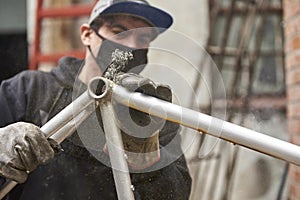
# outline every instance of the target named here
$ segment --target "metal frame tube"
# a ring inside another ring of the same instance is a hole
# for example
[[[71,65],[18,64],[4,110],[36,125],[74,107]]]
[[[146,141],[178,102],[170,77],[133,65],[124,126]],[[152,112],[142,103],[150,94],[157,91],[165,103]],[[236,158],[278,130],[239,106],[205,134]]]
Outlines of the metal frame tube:
[[[76,116],[70,121],[63,126],[52,135],[49,138],[53,139],[55,141],[59,144],[64,141],[67,137],[73,133],[76,128],[76,125],[80,124],[95,110],[91,109],[88,109],[84,110]],[[1,199],[7,195],[18,183],[14,181],[10,180],[3,186],[2,187],[0,191],[0,199]],[[55,128],[54,126],[54,123],[53,126],[49,126],[49,129],[48,128],[44,130],[57,129],[56,128],[58,127],[61,127],[61,124],[55,124]],[[67,118],[67,114],[63,116]],[[54,120],[53,123],[56,122],[56,120]],[[64,123],[67,121],[63,121]],[[48,123],[47,127],[49,125]],[[42,129],[44,126],[41,128]]]
[[[199,131],[225,140],[248,148],[281,159],[299,166],[300,164],[300,147],[291,143],[251,130],[204,114],[156,98],[147,96],[140,93],[132,93],[122,87],[115,85],[113,88],[113,99],[120,103],[139,110],[168,120]]]
[[[109,155],[111,166],[113,172],[114,180],[116,187],[118,199],[134,200],[134,195],[132,189],[131,179],[129,173],[128,166],[125,153],[122,139],[120,131],[115,122],[113,113],[114,113],[110,98],[100,102],[100,107],[104,128],[106,139],[106,143]]]
[[[106,95],[107,89],[102,92],[104,93],[98,94],[93,93],[94,89],[93,84],[95,84],[95,81],[102,81],[102,85],[106,88],[108,88],[108,82],[104,79],[95,78],[90,81],[88,85],[88,90],[81,95],[51,119],[47,123],[41,127],[41,131],[45,134],[46,138],[50,138],[55,140],[59,144],[66,138],[76,130],[76,125],[81,124],[94,110],[92,107],[92,103],[94,103],[96,99],[101,99]],[[0,199],[6,196],[18,183],[9,179],[2,187],[0,191]]]
[[[114,121],[112,123],[111,113],[113,113],[111,101],[111,97],[118,102],[128,106],[185,126],[199,131],[254,150],[286,161],[300,166],[300,147],[290,143],[234,124],[203,114],[199,112],[152,97],[144,95],[140,93],[133,93],[121,87],[114,84],[110,81],[98,77],[90,81],[87,91],[78,98],[45,124],[41,129],[45,134],[47,138],[52,137],[56,138],[61,143],[66,136],[70,134],[69,129],[75,128],[75,124],[83,121],[92,111],[83,111],[97,99],[101,99],[109,93],[109,96],[100,105],[102,114],[105,114],[103,118],[104,125],[107,133],[114,133],[111,135],[107,135],[108,147],[112,165],[115,181],[119,199],[134,199],[126,159],[122,149],[123,145],[119,131]],[[0,199],[4,197],[17,183],[13,181],[9,181],[0,191]],[[104,90],[102,94],[94,94],[93,80],[103,81]],[[118,170],[122,166],[123,171],[115,170],[114,166],[118,166]],[[119,146],[121,150],[111,146]],[[52,136],[55,132],[60,135]]]
[[[114,84],[112,81],[99,77],[95,77],[90,83],[88,87],[88,91],[91,97],[95,99],[99,100],[99,110],[100,108],[103,123],[106,140],[106,144],[108,151],[109,156],[115,184],[117,193],[118,199],[134,200],[134,196],[132,188],[131,180],[125,153],[121,134],[120,130],[116,124],[115,119],[113,107],[111,99],[112,92],[112,88]],[[102,92],[99,96],[96,92],[102,84]]]
[[[73,119],[73,117],[77,115],[94,102],[94,98],[93,98],[89,95],[88,91],[86,91],[74,101],[65,108],[51,119],[44,125],[41,128],[41,130],[45,135],[48,138],[58,131],[62,128]]]

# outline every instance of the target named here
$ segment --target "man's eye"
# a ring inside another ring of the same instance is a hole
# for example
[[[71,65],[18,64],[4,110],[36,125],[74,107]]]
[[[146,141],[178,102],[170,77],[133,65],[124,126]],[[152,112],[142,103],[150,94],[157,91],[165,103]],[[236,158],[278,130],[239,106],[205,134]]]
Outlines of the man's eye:
[[[123,30],[118,29],[114,29],[111,31],[115,34],[119,34],[122,33]]]
[[[122,38],[126,38],[130,35],[129,31],[121,31],[123,32],[118,32],[116,35],[116,37],[121,39]]]
[[[140,44],[144,44],[148,45],[151,41],[151,38],[146,36],[142,36],[141,38],[140,36],[138,40]]]

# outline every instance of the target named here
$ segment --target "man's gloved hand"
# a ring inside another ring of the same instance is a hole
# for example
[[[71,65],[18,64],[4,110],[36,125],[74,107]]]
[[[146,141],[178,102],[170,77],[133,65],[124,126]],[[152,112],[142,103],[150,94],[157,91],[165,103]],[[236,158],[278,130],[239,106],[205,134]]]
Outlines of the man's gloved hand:
[[[151,80],[140,75],[132,73],[126,73],[120,72],[115,78],[115,83],[126,88],[130,91],[135,92],[141,92],[141,93],[156,97],[166,101],[171,102],[172,100],[172,94],[171,90],[169,86],[160,84],[156,84]]]
[[[32,124],[23,122],[19,122],[7,126],[0,129],[0,175],[6,178],[14,180],[18,182],[18,183],[22,183],[26,181],[29,172],[33,171],[37,166],[41,164],[45,164],[54,157],[54,151],[44,135],[41,131],[40,128]]]
[[[138,170],[146,168],[158,161],[160,157],[159,148],[159,139],[158,141],[159,130],[164,126],[165,120],[131,108],[116,103],[114,106],[118,125],[121,130],[125,151],[127,151],[129,165],[134,169]],[[149,79],[137,74],[129,73],[119,73],[115,78],[115,83],[133,92],[138,92],[170,102],[172,101],[172,92],[168,86],[158,85]]]
[[[118,123],[121,129],[135,137],[144,138],[152,136],[155,132],[163,127],[165,120],[158,117],[152,116],[147,113],[142,112],[132,108],[118,104],[114,106],[117,116]],[[115,80],[117,84],[133,92],[138,92],[161,99],[167,101],[172,102],[172,92],[168,86],[160,85],[155,84],[153,81],[140,75],[131,73],[120,73],[116,76]]]

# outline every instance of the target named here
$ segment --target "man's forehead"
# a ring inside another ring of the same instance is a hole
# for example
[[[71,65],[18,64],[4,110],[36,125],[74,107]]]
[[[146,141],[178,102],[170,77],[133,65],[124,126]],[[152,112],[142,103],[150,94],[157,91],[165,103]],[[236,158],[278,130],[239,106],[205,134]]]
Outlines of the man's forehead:
[[[127,24],[134,24],[138,25],[142,27],[154,27],[151,24],[144,19],[138,16],[131,15],[127,14],[115,14],[104,18],[105,19],[112,23],[113,22],[121,22]]]
[[[118,27],[124,30],[117,30],[124,32],[122,31],[134,30],[137,34],[137,31],[142,34],[144,35],[148,35],[151,39],[152,42],[159,34],[160,33],[157,27],[154,27],[150,25],[142,19],[138,17],[132,15],[124,14],[115,14],[111,15],[101,15],[94,20],[96,26],[94,27],[98,29],[102,27],[103,25],[112,28],[116,28]],[[96,23],[97,24],[99,25],[97,27]]]
[[[141,33],[145,34],[149,34],[153,39],[156,38],[159,32],[158,32],[157,28],[152,26],[139,17],[138,17],[131,15],[122,14],[118,15],[114,15],[113,17],[107,19],[107,22],[111,25],[119,25],[124,26],[125,29],[130,30],[134,29],[139,31]]]

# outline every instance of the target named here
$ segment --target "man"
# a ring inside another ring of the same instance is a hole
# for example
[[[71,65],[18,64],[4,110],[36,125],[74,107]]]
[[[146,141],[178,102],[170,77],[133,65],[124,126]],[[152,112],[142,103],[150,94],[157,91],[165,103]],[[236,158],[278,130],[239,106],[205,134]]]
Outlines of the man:
[[[77,132],[65,140],[61,145],[64,151],[54,155],[55,154],[50,144],[37,126],[41,126],[54,116],[86,89],[86,85],[94,76],[102,76],[111,61],[106,56],[117,49],[132,52],[134,59],[129,61],[125,68],[116,77],[117,83],[133,91],[137,91],[160,98],[167,101],[171,101],[171,92],[169,88],[161,85],[157,85],[150,80],[129,72],[140,72],[147,62],[147,52],[150,42],[154,39],[172,24],[172,19],[170,15],[160,9],[150,6],[145,0],[100,0],[94,7],[88,23],[81,26],[81,42],[87,47],[86,60],[81,60],[67,57],[60,60],[59,66],[48,73],[37,71],[25,71],[2,83],[0,90],[0,106],[2,114],[0,118],[0,139],[0,174],[3,178],[12,179],[21,183],[8,194],[7,199],[117,199],[117,195],[106,149],[104,133],[100,134],[102,126],[100,117],[95,125],[94,115],[77,128]],[[188,199],[191,185],[191,181],[184,157],[180,149],[179,126],[168,122],[152,131],[144,137],[138,138],[131,128],[127,127],[127,121],[123,122],[123,111],[125,107],[117,106],[116,111],[122,134],[125,150],[131,153],[139,153],[128,158],[128,162],[135,199]],[[144,126],[149,124],[149,116],[129,108],[130,118],[134,123]]]

